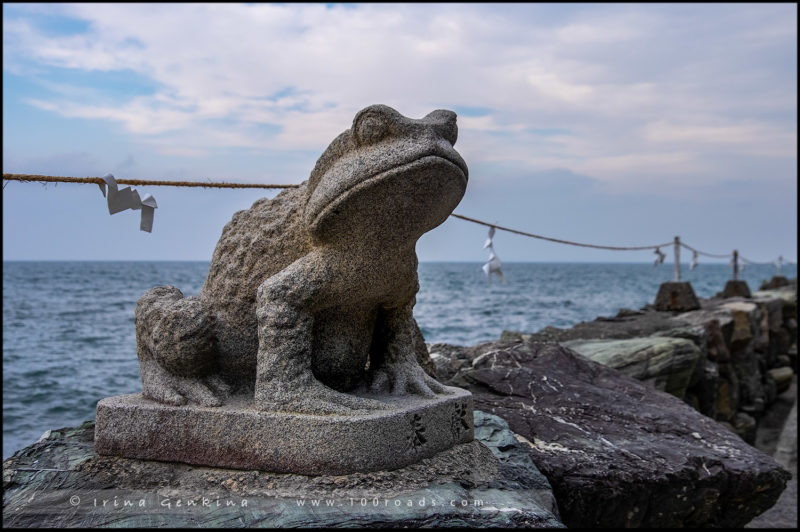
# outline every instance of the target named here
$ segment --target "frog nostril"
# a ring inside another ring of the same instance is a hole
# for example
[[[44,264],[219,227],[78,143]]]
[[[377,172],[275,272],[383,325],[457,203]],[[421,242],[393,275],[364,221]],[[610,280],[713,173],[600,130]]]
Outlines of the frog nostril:
[[[458,128],[456,122],[457,115],[452,111],[439,109],[428,114],[423,120],[427,121],[431,125],[438,135],[447,140],[450,144],[455,145],[458,134]]]
[[[458,137],[458,129],[454,119],[454,121],[439,125],[436,129],[439,134],[452,145],[455,145]]]

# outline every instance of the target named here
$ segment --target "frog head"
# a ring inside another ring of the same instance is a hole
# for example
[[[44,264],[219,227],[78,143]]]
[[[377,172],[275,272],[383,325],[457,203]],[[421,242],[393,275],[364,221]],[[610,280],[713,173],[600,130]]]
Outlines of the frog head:
[[[308,181],[308,197],[304,213],[305,225],[311,236],[318,241],[335,243],[339,240],[368,239],[379,242],[398,241],[415,242],[424,233],[439,225],[450,215],[465,193],[468,176],[467,165],[453,147],[457,138],[456,113],[437,109],[421,119],[409,119],[386,105],[372,105],[357,113],[350,128],[336,138],[317,161]]]

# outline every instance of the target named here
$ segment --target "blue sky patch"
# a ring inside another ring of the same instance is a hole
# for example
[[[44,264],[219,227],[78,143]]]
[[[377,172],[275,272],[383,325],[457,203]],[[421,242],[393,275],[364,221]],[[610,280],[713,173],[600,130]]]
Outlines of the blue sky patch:
[[[101,94],[104,101],[117,103],[126,101],[134,97],[155,94],[161,85],[150,78],[129,69],[124,70],[104,71],[94,70],[90,71],[52,66],[43,66],[37,79],[31,80],[35,83],[40,80],[45,83],[38,83],[51,95],[58,94],[58,87],[62,87],[66,93],[58,95],[73,99],[97,98]],[[54,84],[48,88],[47,83]]]
[[[453,109],[459,116],[470,117],[480,117],[485,116],[491,114],[492,110],[488,108],[484,107],[468,106],[454,106]]]
[[[23,19],[31,23],[46,36],[53,37],[75,35],[85,33],[90,29],[90,22],[86,20],[66,17],[59,14],[51,14],[31,11],[24,6],[18,6],[3,3],[3,15],[4,19],[11,20]]]

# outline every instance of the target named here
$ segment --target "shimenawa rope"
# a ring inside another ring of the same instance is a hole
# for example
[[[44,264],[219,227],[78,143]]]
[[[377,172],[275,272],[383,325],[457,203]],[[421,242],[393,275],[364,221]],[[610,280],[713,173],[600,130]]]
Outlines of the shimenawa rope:
[[[252,188],[267,189],[298,188],[298,184],[270,184],[242,183],[181,181],[128,179],[118,179],[116,183],[128,185],[192,187],[213,188],[238,188],[243,189]],[[658,250],[662,247],[673,245],[673,241],[656,245],[636,246],[610,246],[589,244],[554,238],[504,227],[473,218],[458,214],[452,212],[451,216],[478,224],[520,235],[552,242],[582,247],[619,251],[629,251],[653,249]],[[6,181],[34,182],[46,182],[89,183],[101,185],[106,182],[101,177],[79,177],[51,176],[32,174],[4,174],[2,178]],[[715,258],[728,258],[733,254],[713,254],[701,251],[680,241],[680,245],[699,255]],[[752,264],[773,264],[769,262],[760,263],[748,260],[740,255],[739,257],[742,261]]]

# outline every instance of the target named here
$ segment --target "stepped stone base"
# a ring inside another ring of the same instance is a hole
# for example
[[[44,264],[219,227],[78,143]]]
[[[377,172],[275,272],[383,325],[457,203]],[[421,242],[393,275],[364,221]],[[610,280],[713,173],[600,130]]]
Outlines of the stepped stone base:
[[[699,309],[700,305],[693,289],[689,282],[666,282],[661,284],[657,294],[654,306],[657,311],[689,311]]]
[[[252,403],[246,397],[232,398],[222,407],[178,406],[163,405],[135,394],[105,398],[97,404],[95,447],[97,454],[228,468],[314,475],[337,475],[399,468],[429,457],[455,445],[472,441],[474,434],[472,394],[460,388],[449,388],[453,395],[439,395],[432,399],[410,396],[369,397],[391,403],[394,408],[362,415],[324,416],[259,411],[252,408]]]

